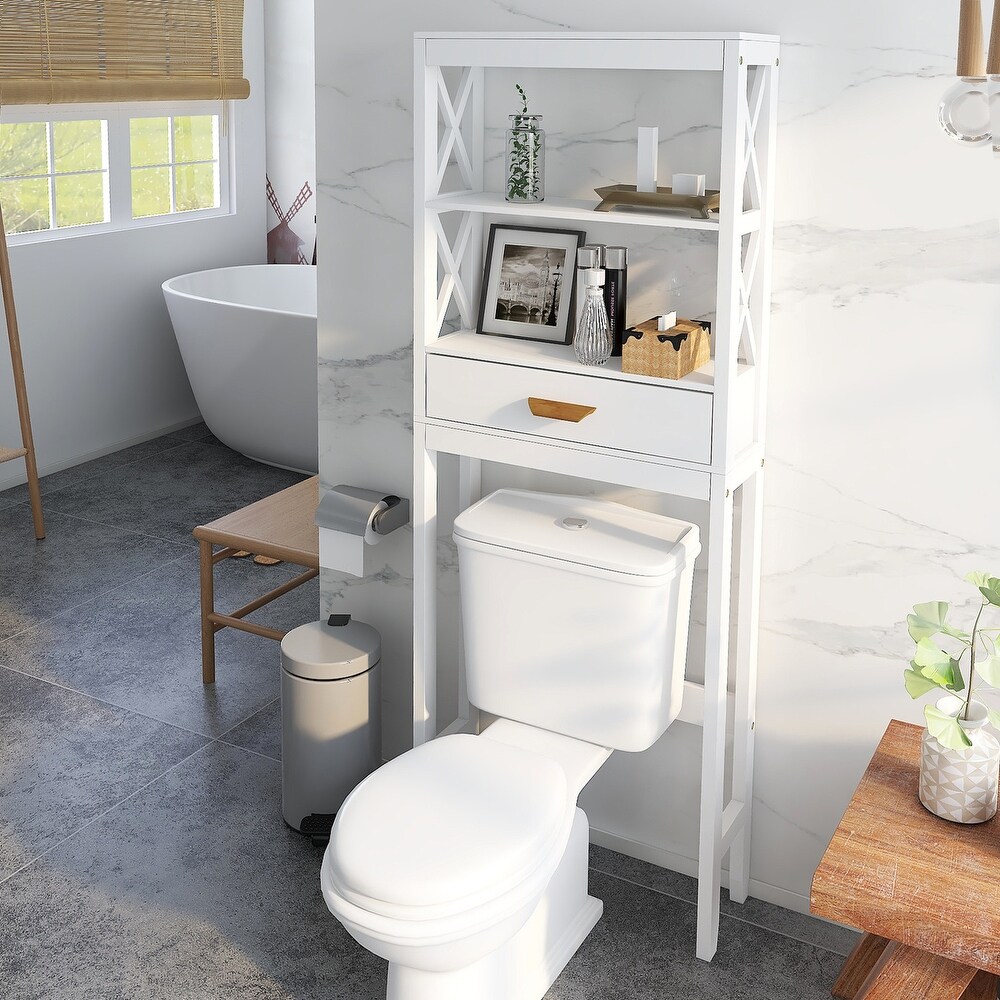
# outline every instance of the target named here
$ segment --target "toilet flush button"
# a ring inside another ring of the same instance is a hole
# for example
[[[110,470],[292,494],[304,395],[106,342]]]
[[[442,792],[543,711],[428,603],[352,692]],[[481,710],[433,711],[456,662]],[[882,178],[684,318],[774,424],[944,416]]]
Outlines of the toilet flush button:
[[[588,527],[589,523],[588,519],[581,517],[571,517],[565,517],[561,522],[561,526],[569,530],[580,530]]]

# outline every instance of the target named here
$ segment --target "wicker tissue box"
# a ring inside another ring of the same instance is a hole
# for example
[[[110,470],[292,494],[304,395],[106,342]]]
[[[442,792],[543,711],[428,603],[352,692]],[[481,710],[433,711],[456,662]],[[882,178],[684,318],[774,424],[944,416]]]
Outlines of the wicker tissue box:
[[[674,379],[680,379],[709,362],[710,358],[709,324],[680,319],[674,327],[666,331],[657,331],[657,317],[647,321],[625,331],[623,339],[622,360],[622,369],[624,373]]]

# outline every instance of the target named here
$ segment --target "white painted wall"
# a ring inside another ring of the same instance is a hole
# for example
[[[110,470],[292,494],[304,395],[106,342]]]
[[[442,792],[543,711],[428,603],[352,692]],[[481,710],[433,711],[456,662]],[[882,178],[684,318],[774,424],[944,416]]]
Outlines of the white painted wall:
[[[303,242],[302,253],[311,262],[316,232],[315,81],[315,41],[313,0],[264,0],[265,34],[267,127],[267,171],[282,209],[287,213],[304,185],[308,183],[313,196],[289,223],[293,231]],[[269,230],[278,222],[272,209],[267,207]]]
[[[1000,525],[993,501],[1000,476],[988,441],[1000,415],[995,373],[1000,369],[1000,244],[995,207],[1000,165],[984,150],[968,151],[946,140],[935,122],[937,103],[953,69],[956,6],[929,0],[827,5],[765,0],[750,8],[733,0],[710,0],[696,7],[673,0],[637,0],[614,10],[594,0],[476,2],[394,0],[372,7],[317,4],[317,97],[320,239],[321,470],[324,479],[407,493],[411,486],[412,32],[416,30],[754,30],[780,33],[784,40],[780,113],[775,293],[752,876],[754,894],[805,909],[812,872],[888,718],[920,719],[900,682],[908,644],[901,621],[914,601],[961,598],[960,574],[978,567],[1000,570]],[[583,797],[604,842],[688,871],[696,844],[699,731],[679,723],[646,755],[615,755]],[[384,634],[386,751],[398,753],[408,739],[411,571],[409,537],[388,538],[378,547],[378,571],[360,582],[323,573],[324,607],[351,610]],[[547,107],[550,193],[573,194],[594,162],[598,173],[629,169],[642,94],[616,82],[613,101],[580,78]],[[602,493],[658,509],[671,509],[653,497],[495,467],[487,475],[488,486],[512,483]],[[646,282],[680,272],[699,295],[692,245],[649,258]],[[454,553],[443,538],[445,627],[454,636]],[[700,511],[690,505],[675,512],[698,519]]]
[[[38,465],[42,474],[62,469],[199,418],[178,351],[160,288],[163,279],[199,269],[263,261],[265,224],[264,179],[263,0],[249,0],[246,5],[245,38],[246,73],[251,83],[251,99],[233,103],[235,214],[211,219],[173,221],[157,226],[11,246],[11,264]],[[11,446],[21,441],[4,336],[0,343],[0,441]],[[22,461],[0,465],[0,489],[25,481]]]

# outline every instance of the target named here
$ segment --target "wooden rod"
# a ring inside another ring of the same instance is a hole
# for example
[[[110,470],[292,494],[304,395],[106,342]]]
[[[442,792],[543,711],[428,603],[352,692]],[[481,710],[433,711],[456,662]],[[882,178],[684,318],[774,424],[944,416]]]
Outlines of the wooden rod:
[[[319,571],[314,569],[310,569],[251,602],[238,610],[231,613],[229,617],[241,619],[317,576]]]
[[[27,395],[14,300],[8,248],[2,210],[0,208],[0,291],[2,295],[10,349],[14,386],[19,418],[29,494],[36,538],[41,541],[45,536],[45,530],[37,468],[29,412]]]
[[[981,0],[961,0],[957,65],[956,74],[960,77],[981,77],[985,75],[986,67],[985,61],[982,10]]]
[[[283,639],[286,633],[284,632],[262,626],[226,615],[217,613],[213,613],[208,616],[210,621],[219,627],[216,631],[229,627],[253,634],[279,641]]]
[[[987,63],[987,75],[1000,75],[1000,0],[994,0],[994,5],[988,58]]]

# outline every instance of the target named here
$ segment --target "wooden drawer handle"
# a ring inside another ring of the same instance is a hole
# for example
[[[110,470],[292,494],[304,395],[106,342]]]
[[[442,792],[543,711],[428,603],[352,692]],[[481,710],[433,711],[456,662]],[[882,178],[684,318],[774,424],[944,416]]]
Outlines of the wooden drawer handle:
[[[528,397],[528,403],[531,413],[536,416],[578,423],[586,417],[596,411],[596,407],[570,403],[533,397]]]

